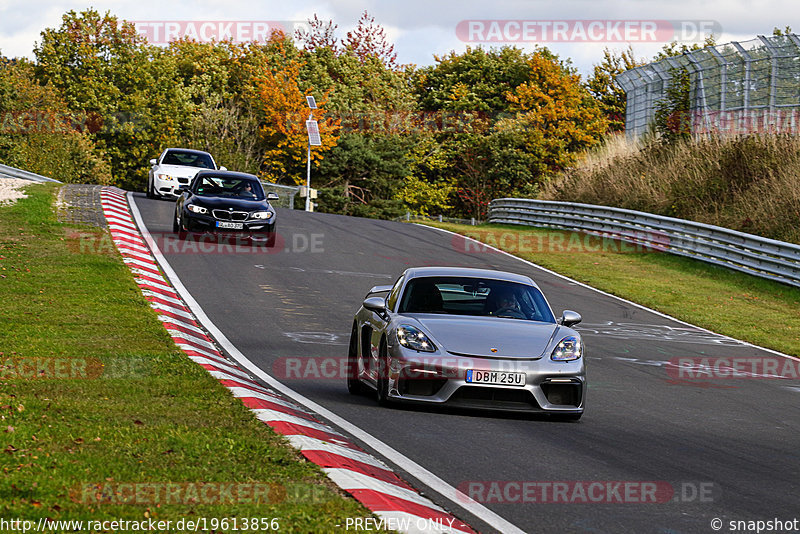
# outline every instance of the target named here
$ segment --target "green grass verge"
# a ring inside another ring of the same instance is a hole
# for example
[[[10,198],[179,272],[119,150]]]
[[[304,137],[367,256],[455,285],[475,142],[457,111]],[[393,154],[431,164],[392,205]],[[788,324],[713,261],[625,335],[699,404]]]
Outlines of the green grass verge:
[[[237,528],[245,531],[241,518],[277,518],[281,532],[331,532],[348,517],[370,516],[368,511],[329,482],[320,469],[303,458],[195,362],[190,361],[172,341],[141,294],[117,252],[103,246],[92,252],[75,241],[76,232],[97,240],[108,235],[102,230],[62,225],[55,220],[52,207],[55,185],[29,186],[28,198],[0,208],[0,369],[0,470],[0,518],[74,520],[240,518]],[[232,521],[215,531],[234,531]],[[46,371],[36,377],[33,367]]]
[[[729,336],[800,357],[800,289],[691,259],[659,252],[644,251],[633,246],[578,233],[512,225],[485,225],[478,227],[445,223],[424,223],[471,237],[596,288],[657,310],[687,322]]]

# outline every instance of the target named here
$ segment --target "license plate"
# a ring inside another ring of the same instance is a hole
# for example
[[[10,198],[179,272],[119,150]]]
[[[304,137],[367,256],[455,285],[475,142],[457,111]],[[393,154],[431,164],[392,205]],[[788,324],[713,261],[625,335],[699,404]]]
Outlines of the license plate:
[[[234,229],[239,230],[243,229],[243,223],[239,222],[228,222],[216,221],[216,228],[229,229]]]
[[[526,373],[497,371],[473,370],[471,369],[466,371],[466,382],[477,384],[504,385],[520,387],[525,386],[526,378]]]

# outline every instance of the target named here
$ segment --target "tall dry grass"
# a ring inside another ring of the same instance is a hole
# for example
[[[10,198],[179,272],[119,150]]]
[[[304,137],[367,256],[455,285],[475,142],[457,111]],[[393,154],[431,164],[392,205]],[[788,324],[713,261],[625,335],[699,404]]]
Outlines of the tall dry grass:
[[[800,137],[788,135],[751,135],[736,137],[705,137],[669,145],[655,142],[644,144],[627,140],[622,135],[611,138],[604,145],[584,155],[576,166],[546,184],[539,198],[615,206],[712,224],[785,241],[800,243]]]

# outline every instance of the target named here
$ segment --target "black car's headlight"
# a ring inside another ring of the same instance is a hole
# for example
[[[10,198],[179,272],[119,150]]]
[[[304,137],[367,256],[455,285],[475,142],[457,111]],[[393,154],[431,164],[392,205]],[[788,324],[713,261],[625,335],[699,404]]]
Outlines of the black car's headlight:
[[[433,352],[437,349],[435,346],[424,333],[417,328],[409,325],[403,325],[398,327],[396,334],[399,343],[405,347],[422,352]]]
[[[189,210],[195,213],[202,214],[206,214],[208,213],[208,209],[202,206],[197,205],[193,204],[186,205]]]
[[[257,212],[254,212],[250,214],[250,218],[253,219],[262,219],[267,220],[271,218],[273,214],[271,211],[261,211]]]
[[[551,354],[551,359],[555,361],[570,361],[579,359],[582,354],[582,344],[580,339],[575,336],[567,336],[558,343]]]

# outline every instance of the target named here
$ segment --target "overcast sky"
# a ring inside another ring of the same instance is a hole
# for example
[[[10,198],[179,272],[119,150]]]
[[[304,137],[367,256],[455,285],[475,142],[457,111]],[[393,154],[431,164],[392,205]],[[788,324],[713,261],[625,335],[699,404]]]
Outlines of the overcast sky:
[[[311,1],[307,0],[184,0],[153,2],[146,0],[108,0],[91,3],[47,0],[0,0],[0,53],[9,57],[33,57],[32,50],[44,28],[60,26],[61,16],[69,10],[81,11],[91,6],[101,12],[109,11],[120,18],[150,24],[149,31],[165,31],[164,22],[184,22],[178,31],[210,35],[215,31],[239,32],[243,38],[264,27],[255,23],[274,21],[306,21],[316,13],[321,19],[332,19],[339,27],[336,33],[342,38],[354,25],[365,8],[385,28],[401,63],[432,64],[436,55],[463,51],[466,46],[497,46],[511,44],[531,50],[536,42],[569,59],[585,76],[601,58],[604,46],[622,50],[630,42],[637,57],[651,57],[664,43],[676,37],[686,41],[702,40],[701,28],[715,28],[719,42],[751,39],[760,34],[769,35],[774,27],[790,25],[800,33],[800,3],[796,0],[670,0],[625,0],[621,1],[581,0],[538,1],[534,0],[366,0]],[[236,25],[206,25],[225,21],[238,21]]]

